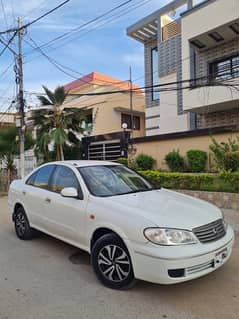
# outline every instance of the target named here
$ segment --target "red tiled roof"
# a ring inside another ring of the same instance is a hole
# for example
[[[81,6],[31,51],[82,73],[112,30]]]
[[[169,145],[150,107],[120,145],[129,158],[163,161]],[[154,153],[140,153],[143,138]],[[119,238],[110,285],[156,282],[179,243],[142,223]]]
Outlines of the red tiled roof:
[[[74,89],[80,88],[81,87],[85,85],[94,84],[98,84],[101,86],[107,85],[116,87],[120,89],[121,90],[126,90],[130,89],[130,85],[128,81],[121,81],[117,79],[95,72],[89,73],[91,74],[86,75],[79,79],[69,83],[64,86],[65,91],[68,92]],[[139,89],[139,87],[134,85],[133,84],[133,89]]]

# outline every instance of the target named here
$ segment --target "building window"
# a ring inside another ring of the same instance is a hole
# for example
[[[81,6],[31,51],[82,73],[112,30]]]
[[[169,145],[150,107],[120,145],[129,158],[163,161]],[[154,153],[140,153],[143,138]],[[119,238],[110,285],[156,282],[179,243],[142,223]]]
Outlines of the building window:
[[[154,87],[159,84],[159,77],[158,66],[159,68],[158,61],[159,58],[158,53],[158,48],[156,47],[151,50],[151,69],[152,79],[151,83],[152,87],[152,100],[158,100],[160,95],[159,92],[159,87]]]
[[[126,114],[122,113],[121,116],[121,126],[124,122],[125,124],[126,122],[128,130],[129,129],[132,129],[131,122],[131,116],[130,114]],[[133,129],[136,130],[140,130],[140,117],[138,116],[133,116]]]
[[[234,78],[239,77],[239,55],[235,56],[234,56],[221,60],[219,60],[209,64],[210,81],[211,80],[226,80]]]

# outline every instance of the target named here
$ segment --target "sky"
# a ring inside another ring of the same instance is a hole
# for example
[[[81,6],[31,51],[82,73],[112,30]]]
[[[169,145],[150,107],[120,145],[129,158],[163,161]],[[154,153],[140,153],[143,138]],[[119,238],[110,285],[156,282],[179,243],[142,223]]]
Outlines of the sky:
[[[170,2],[170,0],[133,0],[124,6],[98,21],[69,34],[71,35],[54,42],[42,49],[46,56],[69,69],[64,69],[70,76],[60,71],[38,50],[33,50],[32,46],[41,45],[82,25],[126,1],[127,0],[70,0],[67,4],[44,18],[28,27],[24,33],[22,45],[23,57],[24,88],[28,104],[34,104],[37,96],[28,92],[42,92],[42,84],[53,90],[56,86],[66,84],[81,76],[96,71],[124,81],[129,79],[129,67],[132,66],[132,79],[137,79],[136,84],[144,85],[144,56],[143,45],[126,35],[126,28],[142,18]],[[23,25],[33,20],[60,4],[64,0],[0,0],[0,32],[16,26],[17,17],[21,17]],[[15,95],[15,77],[13,69],[13,55],[7,49],[0,57],[0,112],[5,112]],[[12,49],[17,50],[17,38],[11,44]],[[5,35],[1,38],[8,42],[9,35]],[[0,52],[4,46],[0,45]],[[140,4],[144,4],[137,8]]]

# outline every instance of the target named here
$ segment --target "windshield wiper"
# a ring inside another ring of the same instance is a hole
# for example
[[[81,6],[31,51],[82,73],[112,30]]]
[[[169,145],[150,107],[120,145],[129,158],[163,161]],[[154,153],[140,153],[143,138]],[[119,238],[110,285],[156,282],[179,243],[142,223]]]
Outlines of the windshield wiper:
[[[122,193],[117,193],[110,196],[115,196],[124,195],[136,193],[141,192],[145,192],[155,190],[154,188],[149,188],[151,189],[144,189],[138,190],[134,190]]]
[[[134,190],[122,193],[117,193],[108,195],[100,196],[103,197],[110,197],[124,195],[136,193],[143,192],[151,191],[155,190],[159,190],[161,188],[150,188],[148,189]]]

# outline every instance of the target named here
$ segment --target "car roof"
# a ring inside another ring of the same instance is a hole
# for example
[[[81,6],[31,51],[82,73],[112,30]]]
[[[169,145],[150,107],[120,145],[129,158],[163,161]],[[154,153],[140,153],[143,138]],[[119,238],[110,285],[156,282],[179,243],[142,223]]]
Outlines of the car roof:
[[[65,161],[59,161],[47,163],[48,164],[64,164],[76,167],[94,166],[111,165],[120,165],[119,163],[107,161],[103,161],[89,160],[67,160]]]

